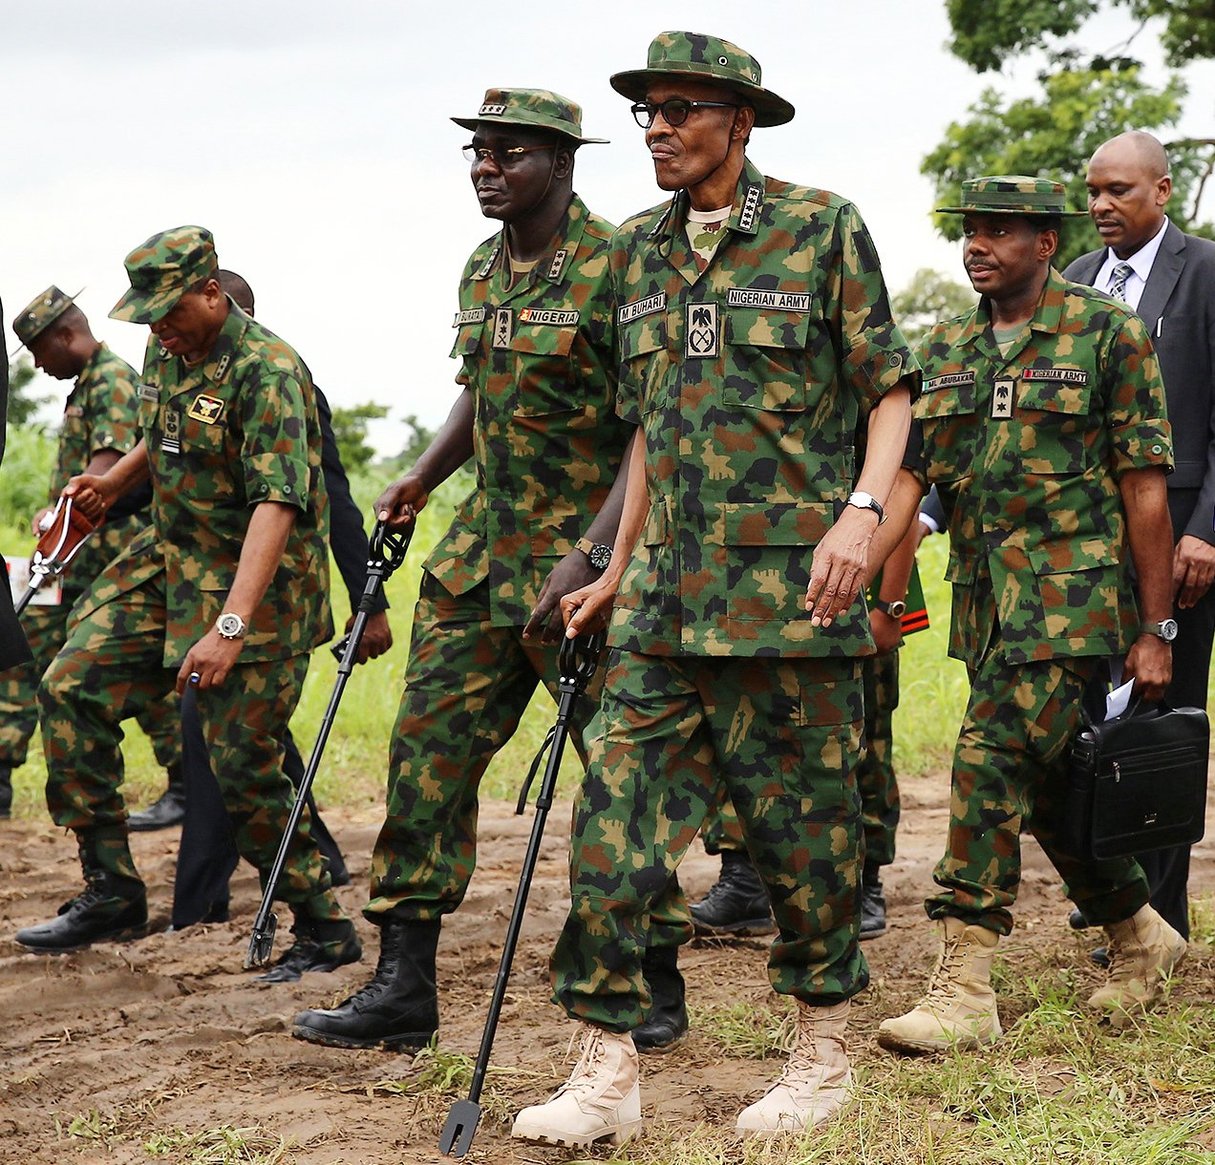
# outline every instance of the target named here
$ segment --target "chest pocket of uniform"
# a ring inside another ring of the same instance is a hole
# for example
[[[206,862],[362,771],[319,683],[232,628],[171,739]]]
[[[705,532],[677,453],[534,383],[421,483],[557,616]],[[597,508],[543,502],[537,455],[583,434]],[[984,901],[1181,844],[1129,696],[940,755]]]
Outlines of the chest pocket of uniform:
[[[807,347],[810,325],[809,313],[752,308],[726,307],[725,337],[729,350],[729,359],[722,390],[723,401],[728,405],[772,411],[801,411],[807,407]]]
[[[1028,473],[1043,475],[1069,475],[1083,472],[1087,463],[1086,449],[1090,428],[1091,386],[1087,379],[1080,381],[1079,376],[1088,376],[1084,370],[1061,369],[1056,367],[1051,372],[1073,373],[1077,379],[1023,377],[1016,382],[1016,414],[1020,424],[1018,440],[1022,468]]]
[[[974,451],[979,435],[979,423],[976,418],[977,404],[977,391],[974,379],[937,386],[929,379],[924,382],[922,393],[913,406],[913,416],[922,423],[924,438],[924,455],[930,483],[957,481],[970,475],[973,471]]]
[[[625,401],[636,400],[642,413],[650,412],[661,405],[661,385],[669,364],[667,324],[665,314],[657,313],[620,326],[621,363],[619,392]]]
[[[515,361],[515,383],[517,387],[517,399],[514,414],[522,416],[534,416],[581,411],[584,403],[576,389],[577,376],[571,358],[576,332],[576,327],[520,324],[516,322],[510,345]]]
[[[207,423],[189,414],[189,397],[178,397],[162,416],[165,440],[172,444],[170,411],[177,414],[180,452],[174,453],[166,449],[162,464],[179,470],[183,476],[189,475],[189,493],[194,501],[222,502],[233,498],[242,475],[233,453],[227,448],[228,430],[223,418]]]

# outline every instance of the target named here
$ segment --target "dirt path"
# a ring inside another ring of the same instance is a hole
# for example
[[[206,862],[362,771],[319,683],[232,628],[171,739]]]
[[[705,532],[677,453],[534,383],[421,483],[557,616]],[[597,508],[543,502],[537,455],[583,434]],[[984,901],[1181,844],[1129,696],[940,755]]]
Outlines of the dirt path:
[[[338,1000],[368,977],[378,949],[372,928],[359,921],[369,948],[361,964],[285,986],[256,987],[241,966],[258,897],[255,877],[243,866],[234,888],[235,921],[54,958],[23,954],[10,938],[19,927],[46,919],[79,886],[74,845],[38,822],[4,822],[0,866],[0,1161],[20,1165],[70,1161],[149,1162],[145,1142],[162,1148],[166,1160],[197,1159],[174,1151],[188,1134],[235,1128],[252,1147],[289,1143],[282,1160],[297,1165],[433,1163],[447,1098],[399,1094],[412,1065],[408,1056],[326,1049],[293,1040],[287,1032],[295,1011]],[[566,910],[564,809],[553,813],[495,1055],[495,1063],[515,1069],[508,1087],[496,1082],[494,1094],[502,1108],[533,1102],[564,1076],[570,1026],[547,1000],[547,956]],[[443,1049],[474,1055],[531,817],[515,818],[505,803],[483,808],[482,863],[463,909],[445,926],[440,951]],[[920,907],[943,837],[947,801],[943,778],[907,783],[898,859],[886,879],[892,926],[886,937],[866,944],[874,981],[855,1012],[855,1058],[878,1056],[872,1037],[879,1019],[904,1008],[923,987],[932,941]],[[773,1064],[725,1056],[695,1031],[678,1051],[644,1061],[646,1115],[726,1124],[775,1071]],[[692,947],[682,957],[691,1001],[704,1007],[769,999],[761,942]],[[1083,944],[1067,932],[1063,897],[1040,851],[1029,841],[1017,931],[1004,950],[1059,943],[1072,951],[1083,976]],[[136,859],[150,887],[152,909],[161,930],[167,923],[176,832],[135,836]],[[361,907],[377,822],[327,815],[347,854],[355,882],[340,893],[352,912]],[[568,1161],[567,1153],[511,1145],[506,1124],[487,1116],[469,1161]],[[698,896],[716,876],[716,861],[698,851],[689,858],[682,879],[691,896]],[[1208,839],[1194,853],[1193,890],[1215,891],[1215,845]],[[1210,959],[1191,962],[1184,989],[1212,998],[1215,975]]]

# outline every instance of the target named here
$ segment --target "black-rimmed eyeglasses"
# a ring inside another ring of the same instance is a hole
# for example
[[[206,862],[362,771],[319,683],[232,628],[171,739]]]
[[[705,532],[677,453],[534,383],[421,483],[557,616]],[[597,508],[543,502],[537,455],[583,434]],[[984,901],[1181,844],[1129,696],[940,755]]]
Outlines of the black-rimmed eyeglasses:
[[[488,147],[469,144],[462,148],[463,157],[471,163],[483,162],[492,159],[501,170],[519,163],[527,153],[556,149],[554,144],[509,147],[505,149],[495,146]]]
[[[679,98],[672,98],[661,102],[639,101],[631,106],[631,111],[638,125],[645,130],[653,125],[656,114],[660,112],[665,122],[673,128],[684,124],[692,111],[701,108],[740,108],[738,104],[713,101],[702,101]]]

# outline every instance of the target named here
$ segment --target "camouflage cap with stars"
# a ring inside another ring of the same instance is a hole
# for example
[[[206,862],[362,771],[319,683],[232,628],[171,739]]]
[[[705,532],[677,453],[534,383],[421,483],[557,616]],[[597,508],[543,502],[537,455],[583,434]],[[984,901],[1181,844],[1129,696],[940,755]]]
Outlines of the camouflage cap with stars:
[[[155,234],[128,254],[124,261],[131,286],[109,314],[112,319],[151,325],[169,313],[185,293],[207,279],[218,276],[218,261],[211,232],[199,226],[183,226]]]
[[[476,117],[451,117],[452,121],[465,128],[475,130],[481,125],[503,125],[556,132],[578,144],[607,144],[607,140],[582,136],[582,110],[580,105],[552,91],[537,89],[507,88],[492,88],[487,89]]]
[[[13,330],[23,345],[27,345],[38,336],[74,304],[75,297],[67,295],[55,285],[51,285],[22,309],[14,318],[12,322]]]
[[[645,100],[652,81],[684,78],[724,85],[737,92],[755,111],[755,125],[760,128],[780,125],[793,120],[795,110],[792,104],[761,85],[762,69],[755,58],[729,41],[709,35],[683,31],[666,31],[655,37],[648,49],[646,68],[615,73],[609,82],[617,92],[635,101]]]
[[[1070,211],[1066,209],[1066,188],[1063,183],[1047,178],[1018,175],[995,175],[966,180],[962,183],[961,205],[936,208],[936,213],[959,214],[1004,214],[1034,217],[1087,217],[1087,211]]]

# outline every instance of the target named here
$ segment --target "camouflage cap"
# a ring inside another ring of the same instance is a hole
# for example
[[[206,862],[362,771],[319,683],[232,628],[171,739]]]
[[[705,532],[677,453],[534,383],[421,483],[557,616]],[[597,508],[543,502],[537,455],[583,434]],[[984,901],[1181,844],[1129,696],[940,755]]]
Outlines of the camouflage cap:
[[[1070,211],[1066,209],[1066,189],[1063,183],[1049,179],[1018,175],[997,175],[963,181],[961,205],[938,207],[936,213],[961,214],[971,213],[1016,215],[1034,217],[1050,216],[1079,217],[1087,215],[1087,211]]]
[[[52,285],[26,305],[14,318],[12,322],[13,330],[23,345],[27,345],[39,335],[66,311],[74,302],[74,296],[69,296],[56,286]]]
[[[657,35],[648,47],[647,68],[616,73],[610,79],[611,86],[624,96],[636,101],[645,99],[650,82],[658,79],[689,78],[725,85],[738,92],[755,110],[755,124],[760,127],[780,125],[791,121],[795,113],[793,105],[761,85],[762,72],[758,61],[739,47],[721,38],[691,32],[669,31]]]
[[[218,261],[211,232],[198,226],[183,226],[155,234],[128,254],[124,260],[131,286],[108,315],[112,318],[129,322],[151,324],[165,316],[187,291],[205,279],[218,276]]]
[[[607,144],[607,140],[582,136],[582,110],[580,105],[552,91],[537,89],[519,89],[491,88],[486,91],[477,116],[469,118],[452,117],[451,120],[462,127],[474,130],[480,125],[505,125],[556,132],[578,144]]]

